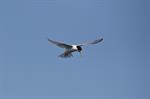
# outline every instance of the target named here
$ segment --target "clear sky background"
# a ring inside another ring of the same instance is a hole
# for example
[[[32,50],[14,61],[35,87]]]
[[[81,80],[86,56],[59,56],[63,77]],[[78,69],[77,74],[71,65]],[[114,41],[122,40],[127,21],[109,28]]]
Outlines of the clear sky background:
[[[150,99],[150,52],[149,54],[150,49],[149,45],[150,41],[150,0],[0,0],[0,99]],[[63,52],[63,50],[53,45],[48,43],[47,39],[48,37],[55,40],[62,41],[70,44],[79,43],[97,38],[98,36],[103,37],[105,41],[93,46],[84,47],[83,56],[82,58],[78,53],[74,53],[74,57],[69,59],[61,59],[56,57]]]

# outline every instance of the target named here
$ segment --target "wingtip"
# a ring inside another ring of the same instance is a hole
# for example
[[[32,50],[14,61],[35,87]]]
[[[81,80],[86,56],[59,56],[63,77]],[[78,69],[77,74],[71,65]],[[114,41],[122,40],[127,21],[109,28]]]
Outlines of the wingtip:
[[[103,38],[100,38],[100,41],[103,41]]]
[[[50,42],[52,42],[52,40],[48,38],[46,39]]]
[[[47,38],[48,41],[51,39]]]

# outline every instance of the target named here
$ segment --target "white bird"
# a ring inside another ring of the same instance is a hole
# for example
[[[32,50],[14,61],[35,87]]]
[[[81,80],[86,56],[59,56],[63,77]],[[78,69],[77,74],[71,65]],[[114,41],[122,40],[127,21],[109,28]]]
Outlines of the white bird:
[[[75,52],[80,52],[81,55],[82,47],[82,46],[94,44],[96,44],[104,40],[102,39],[104,38],[98,38],[98,39],[88,42],[82,44],[72,45],[66,44],[62,42],[55,41],[50,39],[48,39],[49,42],[56,45],[57,46],[65,49],[64,53],[60,54],[59,57],[64,58],[72,57],[73,56],[72,53]]]

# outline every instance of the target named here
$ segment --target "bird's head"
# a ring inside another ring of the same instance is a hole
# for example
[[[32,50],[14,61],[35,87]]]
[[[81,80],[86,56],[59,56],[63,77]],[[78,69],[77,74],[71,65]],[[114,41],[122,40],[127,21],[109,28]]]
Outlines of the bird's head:
[[[78,52],[81,52],[82,50],[83,49],[79,46],[77,46]]]
[[[82,49],[81,46],[77,46],[78,51],[82,57],[82,52],[81,54]]]

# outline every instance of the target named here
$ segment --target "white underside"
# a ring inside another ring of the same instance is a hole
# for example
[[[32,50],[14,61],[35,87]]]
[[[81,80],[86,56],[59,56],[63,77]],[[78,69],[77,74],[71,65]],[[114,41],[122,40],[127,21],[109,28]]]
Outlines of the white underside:
[[[72,49],[74,50],[78,50],[77,47],[77,45],[71,45],[73,46]]]

